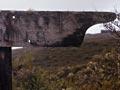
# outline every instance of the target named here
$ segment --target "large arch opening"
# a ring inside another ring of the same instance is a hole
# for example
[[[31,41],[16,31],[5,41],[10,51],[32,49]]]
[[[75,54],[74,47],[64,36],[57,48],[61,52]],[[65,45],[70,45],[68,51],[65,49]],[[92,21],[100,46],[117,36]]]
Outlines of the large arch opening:
[[[101,33],[101,30],[105,29],[104,28],[102,23],[100,24],[96,24],[92,26],[87,29],[86,34],[94,34]]]

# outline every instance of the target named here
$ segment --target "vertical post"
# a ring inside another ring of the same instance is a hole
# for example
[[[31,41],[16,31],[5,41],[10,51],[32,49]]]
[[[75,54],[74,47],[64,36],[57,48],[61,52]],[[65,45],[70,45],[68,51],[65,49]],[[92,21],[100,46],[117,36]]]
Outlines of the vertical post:
[[[0,47],[0,90],[12,90],[12,60],[11,62],[12,58],[11,56],[13,55],[11,55],[12,53],[11,47]]]

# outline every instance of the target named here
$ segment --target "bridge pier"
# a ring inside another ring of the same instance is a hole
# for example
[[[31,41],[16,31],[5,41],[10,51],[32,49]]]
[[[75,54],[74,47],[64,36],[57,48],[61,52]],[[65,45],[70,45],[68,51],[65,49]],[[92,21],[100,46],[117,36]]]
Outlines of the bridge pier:
[[[0,90],[12,90],[12,60],[11,62],[12,58],[11,55],[12,57],[11,53],[12,55],[11,47],[0,47]]]

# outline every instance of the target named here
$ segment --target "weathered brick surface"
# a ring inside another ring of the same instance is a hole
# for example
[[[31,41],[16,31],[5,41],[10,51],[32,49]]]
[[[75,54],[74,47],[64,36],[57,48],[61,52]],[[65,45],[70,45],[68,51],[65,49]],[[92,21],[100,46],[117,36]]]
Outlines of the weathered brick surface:
[[[114,13],[106,12],[66,12],[48,11],[6,11],[1,11],[0,14],[0,46],[27,46],[31,47],[31,46],[50,47],[61,47],[74,46],[78,46],[82,43],[86,30],[91,26],[98,23],[105,23],[113,20],[117,17],[116,16]]]

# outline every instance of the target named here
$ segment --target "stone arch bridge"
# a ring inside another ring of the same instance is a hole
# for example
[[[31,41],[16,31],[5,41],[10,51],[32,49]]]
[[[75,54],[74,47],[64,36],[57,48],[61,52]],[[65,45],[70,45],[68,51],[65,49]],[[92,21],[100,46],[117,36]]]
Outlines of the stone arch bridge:
[[[95,24],[102,23],[106,23],[112,21],[116,18],[116,15],[114,13],[110,12],[71,12],[53,11],[1,11],[0,14],[0,46],[26,46],[30,46],[48,47],[63,47],[76,46],[74,47],[80,46],[80,45],[82,42],[85,35],[86,30],[91,26]]]

